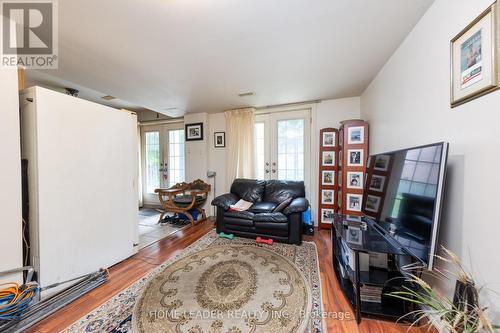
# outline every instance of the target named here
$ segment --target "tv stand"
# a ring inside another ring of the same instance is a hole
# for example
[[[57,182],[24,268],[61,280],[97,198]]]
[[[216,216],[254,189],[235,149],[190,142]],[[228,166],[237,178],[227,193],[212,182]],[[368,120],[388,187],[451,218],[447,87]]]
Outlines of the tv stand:
[[[358,324],[364,316],[373,316],[391,320],[396,320],[412,311],[412,304],[386,295],[388,292],[400,290],[409,283],[405,280],[406,272],[400,269],[403,265],[413,263],[413,259],[401,245],[386,235],[384,230],[371,221],[354,221],[343,215],[336,215],[332,224],[332,258],[333,266],[340,288],[352,307]]]

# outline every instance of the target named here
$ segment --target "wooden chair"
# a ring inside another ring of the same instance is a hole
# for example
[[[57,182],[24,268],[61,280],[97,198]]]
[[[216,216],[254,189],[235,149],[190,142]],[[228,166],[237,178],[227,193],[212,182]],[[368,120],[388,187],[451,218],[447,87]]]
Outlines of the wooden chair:
[[[196,222],[189,211],[193,209],[197,210],[202,216],[202,220],[206,219],[206,215],[203,206],[207,200],[211,185],[206,183],[202,179],[198,179],[190,183],[185,182],[176,184],[168,189],[155,189],[155,193],[158,193],[159,198],[162,208],[162,212],[159,221],[163,219],[166,213],[170,212],[176,214],[183,214],[188,217],[192,226]]]

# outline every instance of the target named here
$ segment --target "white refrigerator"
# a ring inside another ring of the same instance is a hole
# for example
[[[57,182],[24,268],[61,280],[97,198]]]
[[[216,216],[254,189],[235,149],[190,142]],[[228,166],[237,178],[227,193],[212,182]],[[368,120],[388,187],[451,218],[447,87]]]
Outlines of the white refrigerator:
[[[33,87],[23,91],[20,96],[22,157],[28,160],[30,260],[38,275],[38,281],[42,287],[94,272],[102,268],[107,268],[136,253],[134,245],[138,242],[138,187],[137,117],[134,113],[105,106],[40,87]]]

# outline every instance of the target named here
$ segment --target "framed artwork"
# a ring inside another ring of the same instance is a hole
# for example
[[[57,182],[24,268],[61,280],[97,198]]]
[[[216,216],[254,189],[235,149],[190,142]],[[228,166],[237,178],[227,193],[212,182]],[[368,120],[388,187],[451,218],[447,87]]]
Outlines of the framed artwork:
[[[348,226],[346,234],[346,241],[349,243],[360,245],[361,245],[363,240],[362,237],[362,231],[360,228],[356,227]]]
[[[335,172],[333,171],[322,171],[322,185],[324,185],[331,186],[335,184]]]
[[[386,177],[384,176],[376,175],[372,175],[372,177],[370,183],[369,190],[374,191],[383,192],[385,181]]]
[[[454,107],[493,91],[499,88],[500,80],[499,65],[500,39],[500,17],[496,3],[494,3],[456,36],[451,41],[450,49],[451,63],[451,106]]]
[[[354,189],[363,189],[363,172],[347,172],[347,188]]]
[[[185,140],[188,141],[192,141],[203,140],[203,123],[193,123],[189,124],[185,124]]]
[[[332,209],[321,209],[321,211],[322,223],[326,223],[330,224],[333,223],[334,215],[334,210]]]
[[[321,200],[322,204],[329,205],[333,205],[334,203],[334,191],[332,190],[322,190]]]
[[[352,194],[348,193],[346,196],[348,210],[351,211],[361,212],[362,196],[363,195],[356,194]]]
[[[322,146],[325,147],[335,147],[335,137],[336,133],[334,132],[325,132],[323,133],[322,142]]]
[[[221,148],[226,146],[225,141],[225,132],[215,132],[214,135],[214,147],[217,148]]]
[[[322,154],[322,165],[325,166],[335,166],[335,152],[333,151],[323,151]]]
[[[387,171],[389,166],[390,158],[392,158],[388,155],[378,155],[380,156],[376,156],[374,168],[374,170],[381,171]]]
[[[364,126],[357,126],[355,127],[349,127],[348,130],[348,144],[363,144],[364,142]]]
[[[363,149],[349,149],[348,152],[348,161],[347,165],[350,166],[363,166]]]
[[[365,210],[373,212],[378,212],[381,200],[381,197],[370,195],[368,195],[366,199]]]

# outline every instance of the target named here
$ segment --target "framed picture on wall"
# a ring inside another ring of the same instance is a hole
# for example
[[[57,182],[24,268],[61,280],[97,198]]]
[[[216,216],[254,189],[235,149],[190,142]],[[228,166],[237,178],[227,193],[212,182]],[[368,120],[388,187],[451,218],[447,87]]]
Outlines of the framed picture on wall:
[[[325,147],[335,147],[335,132],[325,132],[323,133],[322,142],[322,146]]]
[[[185,140],[188,141],[192,141],[203,140],[203,123],[193,123],[189,124],[185,124]]]
[[[335,173],[334,171],[324,170],[326,171],[322,171],[322,185],[324,185],[331,186],[335,184]]]
[[[225,132],[215,132],[214,135],[214,147],[217,148],[222,148],[226,146],[225,141]]]
[[[500,29],[500,17],[498,10],[497,3],[494,3],[456,36],[451,41],[450,51],[451,61],[451,106],[454,107],[493,91],[500,87],[499,59],[500,45],[499,39]]]
[[[370,195],[368,195],[366,199],[365,209],[368,211],[374,212],[378,212],[381,200],[381,197]]]
[[[327,205],[333,205],[334,203],[334,191],[332,190],[322,190],[321,201],[322,204]]]
[[[335,214],[333,209],[321,209],[321,223],[326,223],[330,224],[332,223],[334,218],[334,214]]]
[[[348,152],[348,158],[347,165],[350,166],[363,166],[363,149],[349,149]]]
[[[335,152],[333,151],[323,151],[322,156],[322,165],[325,166],[335,166]]]
[[[349,192],[346,196],[348,210],[351,211],[361,212],[362,197],[362,195],[356,194],[349,194]]]
[[[348,130],[348,144],[363,144],[364,142],[364,126],[356,126],[354,127],[349,127]]]
[[[372,175],[372,177],[370,183],[369,190],[374,191],[382,192],[383,191],[386,177],[384,176],[376,175]]]
[[[347,188],[354,189],[363,189],[363,172],[347,172]]]
[[[381,171],[387,171],[389,166],[390,158],[392,158],[388,155],[378,155],[375,160],[374,170]]]

